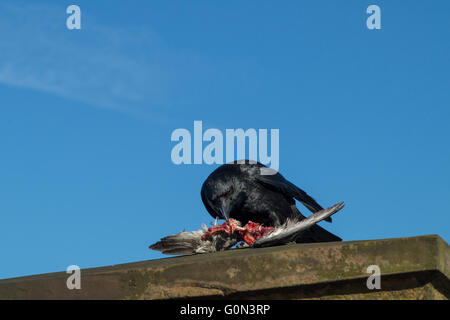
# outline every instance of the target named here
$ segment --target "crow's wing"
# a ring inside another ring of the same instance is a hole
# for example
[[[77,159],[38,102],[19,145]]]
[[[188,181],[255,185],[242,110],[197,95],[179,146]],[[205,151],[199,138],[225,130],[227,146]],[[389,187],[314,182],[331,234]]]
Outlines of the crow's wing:
[[[299,201],[313,213],[317,212],[323,209],[315,200],[304,191],[293,184],[284,178],[280,173],[276,172],[275,174],[260,174],[256,176],[256,179],[265,186],[271,189],[296,199]],[[331,222],[331,217],[324,220]],[[266,170],[267,168],[261,169]]]

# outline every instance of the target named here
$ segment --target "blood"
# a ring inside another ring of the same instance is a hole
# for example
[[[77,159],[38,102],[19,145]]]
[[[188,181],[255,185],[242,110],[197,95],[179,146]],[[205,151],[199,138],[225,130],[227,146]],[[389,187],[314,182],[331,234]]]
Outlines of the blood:
[[[247,244],[251,245],[258,239],[267,235],[271,233],[275,229],[272,227],[265,227],[261,224],[255,222],[249,221],[245,226],[241,227],[241,222],[231,218],[223,224],[209,228],[202,236],[202,240],[206,240],[216,233],[220,233],[221,232],[231,236],[232,235],[237,232],[241,237]]]

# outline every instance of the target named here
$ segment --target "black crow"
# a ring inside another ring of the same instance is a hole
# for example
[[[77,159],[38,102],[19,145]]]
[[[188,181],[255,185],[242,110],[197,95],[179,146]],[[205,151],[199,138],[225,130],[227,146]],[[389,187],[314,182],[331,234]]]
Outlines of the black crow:
[[[306,219],[296,207],[295,199],[302,203],[308,209],[314,213],[323,209],[317,202],[304,191],[285,179],[281,174],[259,163],[246,160],[222,165],[212,172],[202,185],[201,197],[205,207],[212,217],[227,220],[231,218],[238,220],[244,225],[249,221],[257,222],[263,225],[276,227],[284,224],[289,220],[301,220]],[[338,237],[315,224],[308,229],[301,232],[293,241],[300,243],[315,242],[343,241]],[[327,221],[331,222],[331,217],[327,217]]]

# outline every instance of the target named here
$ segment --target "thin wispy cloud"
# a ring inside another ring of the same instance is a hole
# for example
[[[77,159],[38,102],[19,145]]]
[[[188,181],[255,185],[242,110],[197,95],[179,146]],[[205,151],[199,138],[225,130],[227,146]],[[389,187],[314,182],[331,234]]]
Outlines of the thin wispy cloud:
[[[0,4],[0,83],[8,85],[32,89],[83,102],[93,106],[128,112],[138,111],[143,106],[157,106],[161,104],[168,88],[168,74],[157,60],[161,55],[156,43],[157,41],[151,31],[145,30],[120,29],[95,23],[92,17],[82,12],[83,21],[81,30],[67,30],[65,24],[65,7],[10,2]],[[145,56],[145,52],[154,52],[154,56]]]

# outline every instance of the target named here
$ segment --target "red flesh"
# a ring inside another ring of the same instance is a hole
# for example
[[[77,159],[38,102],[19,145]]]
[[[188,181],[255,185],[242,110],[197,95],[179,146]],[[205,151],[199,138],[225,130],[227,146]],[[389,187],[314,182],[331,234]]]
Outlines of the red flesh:
[[[231,235],[238,232],[247,244],[251,245],[258,239],[271,233],[275,229],[272,227],[265,227],[258,223],[250,221],[243,227],[240,226],[240,222],[234,219],[230,218],[229,220],[222,224],[210,228],[206,231],[202,237],[202,240],[206,240],[214,234],[219,232],[223,232],[226,234]]]

